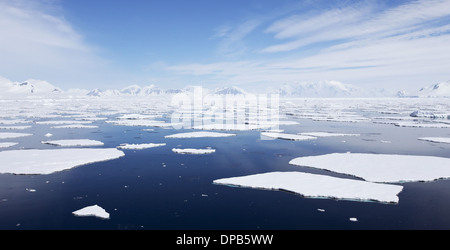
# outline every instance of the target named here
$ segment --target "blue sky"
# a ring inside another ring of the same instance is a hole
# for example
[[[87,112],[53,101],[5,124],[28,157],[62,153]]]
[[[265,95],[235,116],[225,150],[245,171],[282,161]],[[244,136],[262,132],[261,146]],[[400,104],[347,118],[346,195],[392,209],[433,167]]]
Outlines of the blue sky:
[[[357,1],[231,0],[4,0],[0,1],[0,75],[14,81],[21,81],[31,78],[45,80],[64,89],[73,88],[121,88],[134,84],[143,86],[153,84],[165,88],[181,88],[187,85],[202,85],[206,87],[230,86],[235,85],[249,90],[278,86],[285,83],[335,80],[365,88],[378,88],[416,90],[421,87],[450,79],[450,0],[380,1]]]

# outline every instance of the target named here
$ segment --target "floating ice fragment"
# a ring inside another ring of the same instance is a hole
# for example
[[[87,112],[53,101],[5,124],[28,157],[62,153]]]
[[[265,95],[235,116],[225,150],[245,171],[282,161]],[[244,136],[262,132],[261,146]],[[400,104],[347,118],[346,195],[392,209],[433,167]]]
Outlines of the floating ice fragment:
[[[302,157],[292,159],[289,163],[293,165],[317,168],[350,175],[359,177],[371,182],[402,182],[425,181],[431,181],[443,178],[450,178],[450,158],[446,158],[430,156],[400,155],[388,154],[342,153],[335,153],[325,155]]]
[[[310,136],[304,135],[293,134],[281,133],[263,132],[262,131],[261,135],[273,138],[281,139],[286,140],[292,140],[296,141],[309,140],[317,139],[317,137]]]
[[[358,218],[352,217],[348,219],[353,222],[357,222],[358,220],[356,219]]]
[[[26,133],[13,133],[5,132],[1,132],[0,135],[0,139],[8,139],[17,138],[21,137],[32,136],[32,134]]]
[[[94,140],[84,139],[76,139],[72,140],[59,140],[47,141],[43,141],[40,143],[58,146],[68,147],[79,146],[103,146],[104,144],[103,142]]]
[[[149,143],[145,144],[122,144],[118,146],[117,147],[117,148],[122,149],[134,150],[138,150],[150,148],[164,146],[167,144],[165,143]]]
[[[181,133],[165,136],[165,138],[194,138],[213,137],[229,137],[237,135],[235,134],[228,133],[210,132],[205,131],[201,131],[199,132],[195,132]]]
[[[230,185],[235,186],[274,190],[282,190],[289,191],[311,198],[328,198],[361,201],[376,201],[388,203],[398,203],[398,194],[402,191],[403,187],[398,185],[375,183],[357,180],[338,178],[329,176],[298,172],[270,172],[266,173],[246,176],[220,179],[212,181],[215,184]]]
[[[71,213],[75,215],[76,216],[93,216],[98,217],[104,219],[109,219],[110,217],[109,213],[105,212],[107,211],[101,207],[97,205],[92,205],[94,206],[88,206],[78,210],[77,210]]]
[[[360,136],[360,134],[351,134],[339,133],[321,132],[307,132],[303,133],[298,133],[301,135],[303,135],[317,137],[326,137],[343,136]]]
[[[188,149],[173,148],[172,151],[179,154],[210,154],[215,152],[215,149],[198,149],[186,148]]]
[[[418,140],[428,141],[438,143],[450,143],[450,138],[448,137],[425,137],[421,138],[418,138]]]
[[[0,143],[0,148],[6,148],[14,146],[18,144],[19,143],[9,142],[2,142],[4,143]]]

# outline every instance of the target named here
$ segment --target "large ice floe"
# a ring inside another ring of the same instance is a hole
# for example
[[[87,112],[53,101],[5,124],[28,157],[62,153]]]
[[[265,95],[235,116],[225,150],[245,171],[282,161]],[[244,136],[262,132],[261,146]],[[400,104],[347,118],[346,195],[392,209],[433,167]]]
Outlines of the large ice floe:
[[[362,201],[375,201],[389,203],[398,203],[399,199],[397,195],[402,191],[403,187],[398,185],[375,183],[357,180],[338,178],[329,176],[298,172],[271,172],[267,173],[245,176],[219,179],[212,182],[215,184],[228,185],[241,187],[245,187],[274,190],[281,190],[293,192],[309,198],[329,198]]]
[[[96,149],[89,149],[64,149],[42,150],[32,149],[34,150],[13,150],[0,152],[0,173],[5,174],[48,174],[73,168],[74,167],[89,164],[91,163],[105,161],[119,158],[125,155],[123,152],[114,148]]]
[[[103,146],[104,144],[103,142],[94,140],[86,139],[75,139],[71,140],[57,140],[47,141],[43,141],[40,143],[52,145],[65,147],[84,146]]]
[[[151,148],[164,146],[167,144],[165,143],[146,143],[144,144],[122,144],[116,147],[119,149],[134,150],[139,150]]]
[[[446,178],[450,178],[450,158],[437,157],[431,156],[401,155],[356,153],[334,153],[325,155],[302,157],[296,158],[288,162],[293,165],[309,167],[328,170],[334,172],[355,176],[371,182],[396,183],[422,181],[431,181]]]
[[[201,131],[199,132],[193,132],[181,133],[165,136],[165,138],[194,138],[215,137],[213,138],[220,137],[229,137],[237,135],[235,134],[228,133],[210,132],[205,131]]]
[[[92,216],[104,219],[108,219],[110,218],[110,214],[104,209],[101,207],[97,205],[91,205],[93,206],[88,206],[81,209],[77,210],[71,213],[74,214],[76,216],[84,217],[88,216]]]

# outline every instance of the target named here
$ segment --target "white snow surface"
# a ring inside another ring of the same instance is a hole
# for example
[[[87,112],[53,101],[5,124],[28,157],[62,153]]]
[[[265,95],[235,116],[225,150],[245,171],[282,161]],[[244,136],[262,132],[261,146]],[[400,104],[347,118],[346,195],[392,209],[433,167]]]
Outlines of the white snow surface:
[[[359,177],[372,182],[395,183],[404,182],[427,181],[431,181],[444,178],[450,178],[450,158],[427,156],[404,155],[384,154],[348,153],[334,153],[325,155],[302,157],[292,159],[289,163],[293,165],[317,168]]]
[[[17,138],[21,137],[32,136],[32,134],[26,133],[16,133],[4,132],[0,132],[0,139],[8,139]]]
[[[65,149],[43,150],[39,150],[35,149],[31,150],[13,150],[0,152],[0,173],[19,174],[48,174],[73,168],[74,167],[89,164],[91,163],[105,161],[119,158],[125,155],[123,152],[114,148],[108,148],[104,149]]]
[[[104,144],[103,142],[94,140],[86,139],[73,139],[69,140],[57,140],[47,141],[43,141],[40,143],[58,146],[68,147],[77,146],[103,146]]]
[[[97,205],[91,205],[93,206],[88,206],[78,210],[71,212],[76,216],[83,216],[81,217],[88,216],[93,216],[98,217],[104,219],[108,219],[110,218],[110,214],[106,212],[106,210],[101,207]]]
[[[375,183],[357,180],[338,178],[324,175],[320,175],[300,172],[271,172],[267,173],[246,176],[220,179],[212,181],[217,184],[274,190],[284,190],[296,193],[306,197],[315,198],[330,198],[361,201],[376,201],[388,203],[398,203],[399,199],[397,195],[402,191],[403,187],[399,185],[385,184]]]
[[[418,138],[418,140],[428,141],[432,142],[441,143],[449,143],[450,145],[450,137],[421,137],[423,138]]]
[[[229,137],[237,135],[235,134],[228,133],[210,132],[205,131],[201,131],[199,132],[193,132],[181,133],[165,136],[165,138],[194,138],[213,137]]]
[[[273,138],[281,139],[286,140],[292,140],[297,141],[310,140],[317,139],[317,137],[310,136],[304,135],[293,134],[283,133],[265,132],[261,132],[261,135]]]
[[[150,148],[164,146],[167,144],[165,143],[147,143],[145,144],[122,144],[116,147],[120,149],[138,150]]]
[[[189,148],[183,149],[177,148],[173,148],[172,151],[179,154],[210,154],[215,152],[217,150],[208,148],[206,149],[197,149]]]

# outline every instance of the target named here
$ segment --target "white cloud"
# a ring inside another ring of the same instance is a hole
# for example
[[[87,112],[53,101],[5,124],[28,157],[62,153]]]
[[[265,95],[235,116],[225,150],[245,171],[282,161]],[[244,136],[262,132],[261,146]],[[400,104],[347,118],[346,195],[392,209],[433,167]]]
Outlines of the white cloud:
[[[76,31],[72,25],[64,18],[57,2],[46,0],[16,0],[12,1],[0,0],[0,53],[1,57],[0,64],[0,74],[15,81],[21,81],[25,79],[34,78],[46,80],[57,86],[65,87],[70,86],[77,87],[91,86],[92,82],[104,79],[110,63],[97,55],[97,50],[86,42],[82,34]]]

